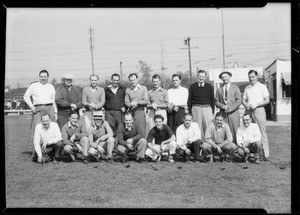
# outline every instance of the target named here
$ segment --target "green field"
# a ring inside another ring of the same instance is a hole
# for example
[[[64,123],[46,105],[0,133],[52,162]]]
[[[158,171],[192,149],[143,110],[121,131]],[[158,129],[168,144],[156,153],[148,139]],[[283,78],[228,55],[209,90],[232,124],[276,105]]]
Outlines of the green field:
[[[155,171],[146,163],[137,163],[129,160],[130,168],[125,168],[122,164],[115,162],[111,164],[105,162],[85,164],[79,162],[69,163],[65,162],[57,164],[48,163],[43,165],[33,162],[29,159],[25,159],[31,154],[32,145],[27,142],[30,120],[30,116],[5,116],[5,144],[6,208],[13,208],[47,208],[154,208],[263,208],[269,213],[291,213],[291,133],[290,126],[271,126],[267,128],[270,145],[270,160],[288,166],[283,171],[269,162],[263,162],[259,165],[240,163],[243,167],[248,165],[248,169],[243,169],[233,163],[193,163],[187,164],[180,161],[173,164],[163,161],[159,163],[151,163],[160,170]],[[180,165],[183,169],[177,169]],[[221,170],[222,166],[226,169]]]

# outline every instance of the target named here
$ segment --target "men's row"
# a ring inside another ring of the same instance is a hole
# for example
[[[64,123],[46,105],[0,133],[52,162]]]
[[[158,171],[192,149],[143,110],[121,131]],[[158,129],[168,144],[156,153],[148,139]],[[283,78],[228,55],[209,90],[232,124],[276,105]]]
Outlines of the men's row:
[[[130,87],[126,89],[124,86],[120,85],[120,78],[119,74],[113,74],[111,78],[111,84],[104,88],[98,86],[99,77],[96,75],[90,75],[90,86],[86,87],[81,91],[72,85],[73,76],[70,74],[63,75],[63,84],[58,87],[55,91],[53,86],[47,83],[49,75],[46,70],[42,70],[39,75],[41,81],[30,85],[24,96],[25,100],[31,108],[34,113],[39,113],[34,115],[36,124],[40,121],[40,114],[49,113],[53,120],[58,122],[60,129],[68,120],[69,114],[73,111],[79,111],[83,107],[85,111],[84,121],[87,129],[91,126],[93,111],[105,108],[105,117],[112,129],[115,135],[118,127],[123,121],[125,112],[130,111],[134,112],[135,118],[141,128],[143,137],[145,136],[154,125],[154,116],[160,113],[164,118],[164,123],[170,126],[171,130],[175,133],[178,126],[184,122],[184,113],[191,113],[195,122],[197,122],[203,138],[206,131],[213,122],[214,105],[225,115],[225,122],[229,125],[235,144],[237,128],[240,126],[240,120],[239,107],[242,103],[245,107],[247,112],[258,125],[262,134],[262,140],[264,156],[269,157],[269,148],[266,130],[266,115],[263,106],[269,102],[269,95],[266,86],[257,81],[257,72],[251,69],[248,74],[250,84],[245,89],[243,99],[238,87],[230,83],[231,73],[224,70],[219,76],[223,81],[224,85],[218,88],[215,96],[213,86],[206,82],[206,71],[198,70],[198,81],[190,86],[189,89],[181,86],[181,76],[177,74],[172,75],[172,81],[173,85],[171,89],[167,90],[160,87],[161,79],[159,75],[152,76],[153,89],[148,91],[146,87],[138,84],[138,76],[135,72],[129,75]],[[29,101],[32,95],[33,102]]]
[[[192,121],[192,115],[188,113],[184,115],[184,123],[177,128],[176,133],[176,137],[168,125],[163,124],[164,117],[160,115],[154,115],[155,125],[149,132],[146,139],[144,138],[140,127],[134,119],[133,114],[129,112],[125,114],[124,122],[119,125],[117,129],[117,135],[114,139],[112,130],[108,122],[104,120],[104,115],[103,111],[95,111],[92,119],[92,123],[88,131],[83,123],[78,121],[79,116],[76,112],[72,112],[69,116],[69,121],[62,127],[62,134],[56,122],[51,122],[49,114],[44,114],[40,117],[42,122],[36,126],[34,136],[34,154],[33,159],[40,163],[47,162],[51,160],[55,163],[61,161],[63,156],[67,155],[72,162],[79,158],[83,163],[87,164],[92,160],[98,161],[102,158],[111,162],[116,159],[113,155],[113,150],[115,150],[123,162],[127,162],[128,154],[133,153],[136,155],[136,161],[141,162],[145,160],[145,157],[154,161],[160,161],[161,157],[166,153],[169,162],[175,162],[173,158],[176,153],[184,157],[186,161],[190,160],[191,154],[197,162],[203,160],[213,162],[213,154],[230,160],[240,158],[247,162],[251,152],[253,155],[255,163],[259,163],[259,159],[262,151],[260,130],[257,125],[251,122],[249,114],[243,115],[243,126],[238,128],[237,137],[238,140],[237,145],[232,142],[232,135],[229,127],[227,123],[223,122],[224,118],[222,113],[218,112],[215,117],[214,122],[207,131],[205,135],[205,139],[201,141],[201,133],[198,124]]]

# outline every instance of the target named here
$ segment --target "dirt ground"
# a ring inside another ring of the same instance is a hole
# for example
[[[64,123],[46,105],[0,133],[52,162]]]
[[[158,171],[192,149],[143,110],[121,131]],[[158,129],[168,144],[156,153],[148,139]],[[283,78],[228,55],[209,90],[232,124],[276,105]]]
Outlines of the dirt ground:
[[[238,163],[242,166],[248,166],[248,169],[243,169],[234,163],[184,163],[178,158],[176,163],[172,164],[165,161],[158,163],[150,163],[160,170],[154,171],[148,163],[137,163],[129,160],[130,168],[125,168],[121,163],[115,162],[111,164],[105,162],[85,164],[78,162],[69,163],[65,162],[57,164],[49,163],[42,165],[32,162],[28,157],[31,153],[32,145],[27,142],[30,120],[30,116],[5,116],[5,154],[6,208],[45,208],[174,208],[263,208],[269,213],[291,213],[291,135],[290,126],[271,126],[267,128],[270,146],[270,159],[276,163],[287,165],[283,171],[269,162],[263,162],[259,165],[250,163]]]

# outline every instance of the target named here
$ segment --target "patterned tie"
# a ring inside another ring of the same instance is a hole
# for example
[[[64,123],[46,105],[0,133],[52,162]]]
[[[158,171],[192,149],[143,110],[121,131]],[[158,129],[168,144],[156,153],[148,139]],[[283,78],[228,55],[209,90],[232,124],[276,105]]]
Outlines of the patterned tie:
[[[228,94],[227,89],[227,85],[225,85],[225,99],[227,102],[227,92]]]

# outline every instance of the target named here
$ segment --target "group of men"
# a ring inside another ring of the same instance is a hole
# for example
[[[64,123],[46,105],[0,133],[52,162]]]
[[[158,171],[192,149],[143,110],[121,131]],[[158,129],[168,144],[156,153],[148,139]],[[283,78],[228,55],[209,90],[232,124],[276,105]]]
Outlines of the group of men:
[[[168,90],[161,88],[161,77],[157,74],[152,77],[153,88],[148,91],[146,87],[138,84],[138,76],[135,72],[129,75],[130,88],[120,85],[120,75],[116,73],[111,76],[111,83],[103,89],[98,84],[99,78],[96,74],[89,77],[90,85],[81,90],[72,84],[74,76],[68,73],[63,76],[62,83],[55,89],[53,85],[48,83],[49,74],[45,69],[39,72],[40,81],[30,84],[23,98],[32,110],[35,128],[33,161],[41,162],[47,162],[51,160],[55,163],[59,162],[65,154],[73,161],[80,159],[84,164],[102,159],[112,162],[115,158],[113,152],[118,153],[122,161],[126,162],[130,154],[135,154],[136,162],[141,162],[148,158],[154,161],[159,161],[166,156],[169,162],[175,162],[173,157],[176,153],[189,161],[191,156],[197,161],[206,161],[213,162],[216,155],[225,160],[230,159],[234,156],[239,157],[246,161],[253,156],[255,164],[270,156],[266,131],[266,115],[263,106],[269,103],[269,94],[266,86],[258,82],[258,73],[253,70],[249,71],[248,76],[250,84],[246,87],[242,98],[240,88],[230,82],[231,72],[223,71],[219,76],[223,82],[223,86],[219,87],[214,95],[213,86],[206,81],[207,73],[203,70],[199,70],[197,75],[198,81],[187,88],[181,86],[181,77],[178,73],[172,76],[173,86]],[[242,103],[245,108],[245,113],[242,118],[242,124],[240,127],[240,119],[239,108]],[[214,115],[215,105],[220,111]]]

